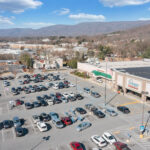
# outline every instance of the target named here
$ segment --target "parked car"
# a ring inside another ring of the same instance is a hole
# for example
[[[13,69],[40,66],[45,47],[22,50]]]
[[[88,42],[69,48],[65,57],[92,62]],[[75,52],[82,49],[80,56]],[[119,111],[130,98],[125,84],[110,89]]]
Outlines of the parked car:
[[[20,121],[19,117],[14,117],[13,120],[14,127],[16,127],[16,128],[21,126],[22,124],[21,123],[21,119]]]
[[[32,109],[33,108],[33,104],[32,104],[28,102],[25,103],[25,108],[28,109]]]
[[[68,101],[68,99],[67,99],[63,96],[61,96],[60,100],[65,103],[69,102]]]
[[[124,106],[118,106],[117,109],[125,114],[131,113],[130,112],[129,108],[128,108]]]
[[[40,121],[41,121],[40,116],[36,115],[33,115],[32,118],[34,124]]]
[[[81,143],[77,142],[72,142],[71,141],[70,146],[73,150],[84,150],[84,149]]]
[[[46,123],[45,123],[41,121],[39,121],[38,123],[37,121],[37,126],[40,131],[43,132],[47,131],[48,129]]]
[[[19,137],[26,135],[25,134],[25,129],[21,127],[16,127],[15,130],[16,136]]]
[[[5,129],[13,127],[12,126],[12,122],[9,120],[4,120],[3,122],[3,126]]]
[[[105,138],[101,138],[103,137],[97,135],[93,135],[92,137],[91,135],[91,140],[97,145],[100,147],[104,147],[108,144],[107,143],[104,139]]]
[[[85,90],[83,91],[87,93],[90,94],[90,90],[91,89],[87,88],[82,89]]]
[[[93,114],[99,118],[104,118],[105,116],[105,114],[99,110],[95,110],[94,109]]]
[[[121,142],[114,142],[112,146],[113,146],[112,149],[115,150],[129,150],[131,149],[127,146],[128,145]]]
[[[82,122],[82,123],[78,125],[76,129],[77,131],[81,131],[91,126],[91,123],[89,122]]]
[[[46,122],[50,120],[50,116],[49,115],[45,113],[41,113],[41,115],[40,116],[42,121]]]
[[[41,106],[39,102],[38,101],[34,101],[33,103],[33,107],[36,108]]]
[[[0,130],[3,129],[3,122],[0,122]]]
[[[84,97],[80,94],[76,94],[75,96],[77,100],[82,100]]]
[[[52,122],[56,127],[57,128],[63,128],[64,126],[63,122],[58,118],[54,118],[53,120],[52,118]]]
[[[104,132],[102,136],[108,143],[113,144],[114,142],[118,142],[117,141],[114,136],[110,133],[108,132]]]
[[[54,101],[52,99],[48,99],[47,101],[48,105],[51,105],[49,106],[54,105]]]
[[[77,106],[76,111],[81,114],[86,114],[86,110],[80,107],[78,107]]]
[[[54,112],[50,112],[49,115],[51,118],[51,120],[54,120],[55,118],[59,118],[59,115],[58,114]]]
[[[71,117],[62,117],[61,120],[64,124],[65,125],[71,125],[72,123],[71,119],[69,118]]]
[[[99,98],[100,96],[100,94],[96,92],[91,91],[91,96],[96,97],[94,98]]]
[[[111,116],[117,116],[119,114],[116,112],[112,109],[106,108],[105,112]]]

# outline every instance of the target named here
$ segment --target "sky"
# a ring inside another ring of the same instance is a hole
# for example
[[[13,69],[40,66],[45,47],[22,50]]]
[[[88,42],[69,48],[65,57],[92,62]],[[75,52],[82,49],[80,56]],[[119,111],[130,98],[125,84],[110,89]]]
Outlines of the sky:
[[[77,24],[83,22],[101,22],[124,21],[133,21],[140,20],[144,21],[146,20],[150,20],[150,0],[0,0],[0,28],[33,28],[35,29],[47,26],[62,24],[68,25],[72,25]]]

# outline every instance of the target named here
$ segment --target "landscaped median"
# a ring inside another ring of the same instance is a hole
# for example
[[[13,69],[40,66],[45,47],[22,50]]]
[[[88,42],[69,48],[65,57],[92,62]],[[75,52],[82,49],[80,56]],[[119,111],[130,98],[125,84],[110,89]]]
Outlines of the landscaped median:
[[[74,71],[70,73],[73,74],[79,77],[81,77],[85,79],[89,79],[91,77],[86,73],[88,72],[84,72]]]

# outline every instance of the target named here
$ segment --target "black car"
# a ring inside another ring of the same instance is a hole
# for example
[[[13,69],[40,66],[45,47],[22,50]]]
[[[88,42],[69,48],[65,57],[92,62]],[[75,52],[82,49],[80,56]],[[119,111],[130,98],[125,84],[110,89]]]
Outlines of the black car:
[[[25,129],[21,127],[17,127],[16,129],[15,127],[15,132],[17,137],[20,137],[25,135]]]
[[[76,111],[81,114],[86,114],[87,113],[86,110],[82,109],[84,108],[78,107],[77,106]]]
[[[38,101],[34,101],[33,104],[34,108],[40,107],[40,103]]]
[[[32,109],[33,108],[33,104],[32,104],[28,102],[26,103],[25,104],[25,108],[28,109]]]
[[[44,95],[43,98],[45,100],[52,98],[51,97],[47,95]]]
[[[62,102],[61,100],[55,97],[53,100],[54,102],[54,104],[58,104]]]
[[[68,96],[67,100],[71,102],[76,101],[76,98],[72,96]]]
[[[80,94],[76,94],[75,96],[77,100],[82,100],[84,97]]]
[[[45,113],[41,113],[41,115],[40,116],[42,121],[46,122],[50,120],[50,116],[49,115]]]
[[[12,121],[8,120],[4,120],[3,122],[3,126],[5,129],[13,127],[12,126]]]
[[[3,124],[4,123],[0,122],[0,130],[3,129]]]
[[[117,109],[125,114],[131,113],[130,112],[129,108],[128,108],[124,106],[118,106]]]
[[[42,106],[47,106],[48,105],[46,101],[44,100],[39,100],[39,102],[41,105]]]
[[[36,100],[42,100],[44,99],[40,96],[35,97],[38,99]]]
[[[105,116],[105,114],[99,110],[95,110],[94,112],[93,110],[93,114],[99,118],[104,118]]]

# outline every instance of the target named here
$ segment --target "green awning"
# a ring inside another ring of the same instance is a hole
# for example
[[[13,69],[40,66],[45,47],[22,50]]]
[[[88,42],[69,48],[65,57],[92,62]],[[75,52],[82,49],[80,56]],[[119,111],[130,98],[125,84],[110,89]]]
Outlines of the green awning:
[[[91,72],[96,76],[100,76],[105,78],[112,79],[112,76],[110,74],[106,74],[106,73],[94,70]]]

